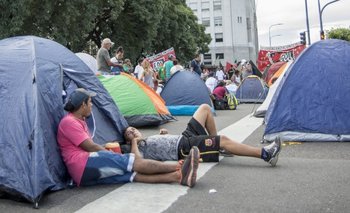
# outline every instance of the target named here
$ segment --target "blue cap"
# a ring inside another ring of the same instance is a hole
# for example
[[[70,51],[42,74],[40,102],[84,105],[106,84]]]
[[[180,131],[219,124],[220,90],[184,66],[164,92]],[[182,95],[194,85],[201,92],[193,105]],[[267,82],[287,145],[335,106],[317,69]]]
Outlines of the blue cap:
[[[79,88],[77,89],[71,93],[67,102],[67,104],[69,103],[73,105],[75,109],[81,106],[84,100],[85,100],[89,97],[93,97],[97,95],[96,94],[95,92],[88,91],[82,88]]]

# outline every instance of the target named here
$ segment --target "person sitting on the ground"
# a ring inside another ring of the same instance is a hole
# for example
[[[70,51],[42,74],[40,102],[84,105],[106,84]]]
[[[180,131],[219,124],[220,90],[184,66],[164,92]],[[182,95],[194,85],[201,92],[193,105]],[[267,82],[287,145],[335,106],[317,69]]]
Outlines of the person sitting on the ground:
[[[225,87],[225,83],[224,81],[220,81],[213,91],[212,93],[215,97],[216,99],[220,100],[224,98],[226,93],[227,93],[227,91]]]
[[[203,158],[207,155],[202,155],[203,161],[218,161],[219,149],[222,149],[237,156],[246,156],[260,158],[274,166],[277,164],[279,154],[281,150],[281,142],[279,138],[269,145],[262,148],[255,147],[237,142],[224,135],[218,135],[216,126],[210,106],[206,104],[202,104],[193,115],[189,122],[185,131],[180,135],[169,135],[166,129],[160,129],[160,135],[156,135],[145,138],[142,140],[138,139],[138,146],[144,158],[164,161],[169,160],[176,160],[183,159],[190,151],[191,147],[196,146],[198,147],[201,153],[215,153],[210,158],[206,160]],[[124,137],[129,144],[135,137],[142,138],[142,135],[139,130],[133,127],[128,127],[124,133]],[[132,144],[133,147],[136,144]]]
[[[74,91],[69,97],[68,101],[65,106],[65,110],[69,112],[60,122],[58,129],[57,138],[63,160],[74,182],[79,186],[83,185],[110,184],[131,182],[135,181],[149,183],[164,183],[179,182],[192,188],[196,182],[196,174],[198,166],[199,156],[198,148],[191,149],[189,156],[185,161],[177,164],[171,164],[145,159],[138,155],[137,138],[135,133],[135,140],[131,139],[133,153],[123,155],[112,151],[108,151],[101,145],[94,143],[90,135],[85,119],[91,114],[92,108],[92,97],[96,95],[81,88]]]
[[[206,79],[205,83],[208,88],[209,88],[210,92],[211,93],[212,93],[214,89],[217,85],[218,81],[217,80],[214,76],[214,72],[210,72],[208,76],[210,76]]]

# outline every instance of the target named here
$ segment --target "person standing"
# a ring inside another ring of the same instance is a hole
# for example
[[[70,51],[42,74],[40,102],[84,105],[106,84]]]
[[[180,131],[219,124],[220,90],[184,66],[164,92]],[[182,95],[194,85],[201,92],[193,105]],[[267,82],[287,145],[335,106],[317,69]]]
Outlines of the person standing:
[[[172,75],[176,73],[178,71],[183,70],[183,66],[179,64],[177,59],[174,59],[173,61],[173,65],[174,65],[170,70],[170,74]]]
[[[108,52],[110,49],[114,44],[109,38],[104,38],[106,39],[103,39],[101,47],[98,51],[96,59],[97,61],[97,69],[100,73],[105,75],[107,74],[111,74],[111,66],[116,67],[114,66],[118,66],[117,64],[112,62],[110,58],[109,52]]]
[[[200,77],[202,72],[200,65],[200,60],[201,62],[200,55],[198,54],[196,54],[194,59],[191,62],[191,66],[190,64],[191,71],[197,73]]]
[[[113,67],[111,68],[111,72],[115,74],[120,74],[120,72],[124,71],[123,65],[124,51],[123,47],[121,46],[119,46],[116,51],[115,53],[115,57],[111,58],[111,62],[112,62],[118,65],[118,66]]]
[[[139,58],[138,61],[138,63],[136,67],[135,66],[134,74],[137,79],[140,79],[141,75],[144,71],[143,66],[142,68],[142,63],[144,59],[145,58]]]
[[[216,74],[215,75],[218,81],[223,81],[224,80],[226,76],[223,70],[221,69],[223,68],[219,68],[216,72]]]
[[[140,78],[140,80],[147,84],[150,87],[155,90],[156,90],[153,79],[156,79],[155,74],[151,66],[149,61],[148,60],[144,60],[142,63],[142,66],[144,70],[141,75]]]
[[[174,66],[173,61],[175,59],[173,55],[169,55],[168,57],[168,61],[165,62],[163,66],[164,66],[165,72],[165,81],[168,81],[171,76],[171,72],[170,71],[173,66]]]

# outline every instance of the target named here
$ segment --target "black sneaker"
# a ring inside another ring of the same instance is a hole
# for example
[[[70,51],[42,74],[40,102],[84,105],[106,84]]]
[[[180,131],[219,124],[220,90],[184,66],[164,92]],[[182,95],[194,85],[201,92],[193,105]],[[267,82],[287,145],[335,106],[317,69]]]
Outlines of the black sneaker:
[[[277,137],[274,142],[269,145],[264,147],[263,149],[268,153],[268,158],[264,160],[272,165],[270,166],[276,166],[278,159],[279,154],[282,148],[281,143],[281,141],[279,137]]]
[[[199,149],[195,146],[190,150],[189,154],[183,164],[181,170],[182,177],[179,184],[187,186],[192,187],[196,184],[197,171],[199,163],[200,155]]]

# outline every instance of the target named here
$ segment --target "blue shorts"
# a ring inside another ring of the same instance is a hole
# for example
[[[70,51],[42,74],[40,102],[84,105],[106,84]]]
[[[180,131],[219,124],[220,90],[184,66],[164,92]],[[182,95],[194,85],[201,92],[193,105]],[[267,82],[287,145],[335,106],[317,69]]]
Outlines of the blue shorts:
[[[100,151],[98,152],[92,152],[89,157],[85,168],[83,174],[80,185],[85,186],[89,185],[106,184],[112,184],[132,182],[136,174],[136,173],[132,171],[135,158],[133,153],[121,155],[110,151]]]

